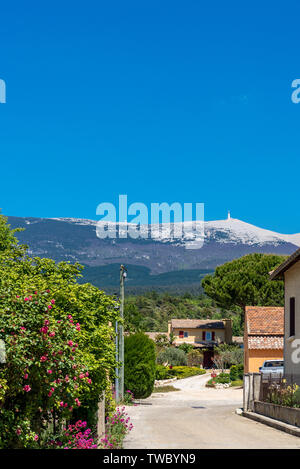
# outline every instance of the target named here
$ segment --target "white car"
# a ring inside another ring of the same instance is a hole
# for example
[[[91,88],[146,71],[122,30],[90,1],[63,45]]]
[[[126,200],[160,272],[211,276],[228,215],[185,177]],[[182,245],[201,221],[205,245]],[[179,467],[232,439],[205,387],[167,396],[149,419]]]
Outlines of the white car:
[[[284,372],[284,364],[283,360],[266,360],[263,364],[263,366],[259,368],[259,370],[262,375],[262,380],[264,381],[283,378],[282,377]]]

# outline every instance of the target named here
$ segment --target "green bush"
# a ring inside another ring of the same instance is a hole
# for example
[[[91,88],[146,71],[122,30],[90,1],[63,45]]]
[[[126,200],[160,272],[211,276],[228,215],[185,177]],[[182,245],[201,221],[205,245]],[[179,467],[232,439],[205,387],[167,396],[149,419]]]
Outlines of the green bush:
[[[243,364],[238,364],[240,365],[232,365],[230,368],[230,380],[232,381],[243,380],[244,371],[244,367]]]
[[[125,387],[124,391],[131,390],[136,398],[145,398],[151,395],[154,385],[156,371],[155,354],[155,344],[148,336],[143,333],[137,333],[125,337],[125,349],[124,372],[124,377]]]
[[[184,343],[180,345],[179,345],[178,349],[181,350],[183,350],[186,354],[190,353],[193,349],[193,345],[192,344]]]
[[[221,373],[215,377],[210,379],[206,384],[206,387],[215,387],[215,384],[229,384],[230,382],[230,377],[229,373]]]
[[[234,380],[236,381],[232,381],[230,384],[230,386],[235,387],[242,387],[243,385],[243,380]]]
[[[185,352],[183,350],[177,349],[173,347],[170,347],[160,352],[157,358],[157,363],[162,365],[165,363],[172,366],[182,366],[187,365],[187,356]]]
[[[218,383],[223,384],[230,383],[230,377],[229,373],[221,373],[215,378],[215,382]]]
[[[157,365],[156,368],[156,380],[162,380],[167,379],[172,377],[172,374],[169,372],[171,371],[169,368],[162,365]]]
[[[204,374],[207,372],[206,371],[197,367],[179,366],[175,366],[169,370],[171,376],[176,377],[179,379],[185,378],[198,375]]]

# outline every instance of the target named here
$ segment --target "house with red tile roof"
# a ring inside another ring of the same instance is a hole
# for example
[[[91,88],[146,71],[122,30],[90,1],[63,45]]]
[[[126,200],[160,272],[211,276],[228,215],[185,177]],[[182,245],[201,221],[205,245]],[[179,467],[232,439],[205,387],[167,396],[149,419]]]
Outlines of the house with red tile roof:
[[[244,365],[245,373],[259,372],[259,369],[265,360],[278,359],[283,359],[284,339],[284,307],[271,307],[247,306],[245,310],[244,346]]]

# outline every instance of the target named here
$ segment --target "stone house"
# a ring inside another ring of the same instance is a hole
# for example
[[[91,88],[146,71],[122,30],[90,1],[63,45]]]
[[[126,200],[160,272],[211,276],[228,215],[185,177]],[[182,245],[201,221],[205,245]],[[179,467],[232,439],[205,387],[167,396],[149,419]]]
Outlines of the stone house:
[[[213,320],[207,319],[203,320],[197,319],[172,319],[168,323],[168,337],[172,333],[174,336],[174,345],[178,346],[184,343],[191,344],[195,348],[200,348],[204,349],[203,362],[203,366],[207,368],[211,367],[214,354],[214,347],[221,343],[232,343],[232,323],[231,319]]]

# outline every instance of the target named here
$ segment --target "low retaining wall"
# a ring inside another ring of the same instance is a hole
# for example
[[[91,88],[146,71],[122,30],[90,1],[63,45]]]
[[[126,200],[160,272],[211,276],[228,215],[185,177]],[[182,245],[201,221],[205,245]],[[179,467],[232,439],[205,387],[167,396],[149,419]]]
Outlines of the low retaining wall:
[[[155,387],[157,387],[167,385],[175,382],[176,380],[177,382],[177,377],[174,378],[162,380],[155,380],[154,388]]]
[[[259,401],[254,401],[254,412],[258,414],[262,415],[281,421],[294,426],[300,427],[300,408],[295,408],[287,407],[265,402]]]

